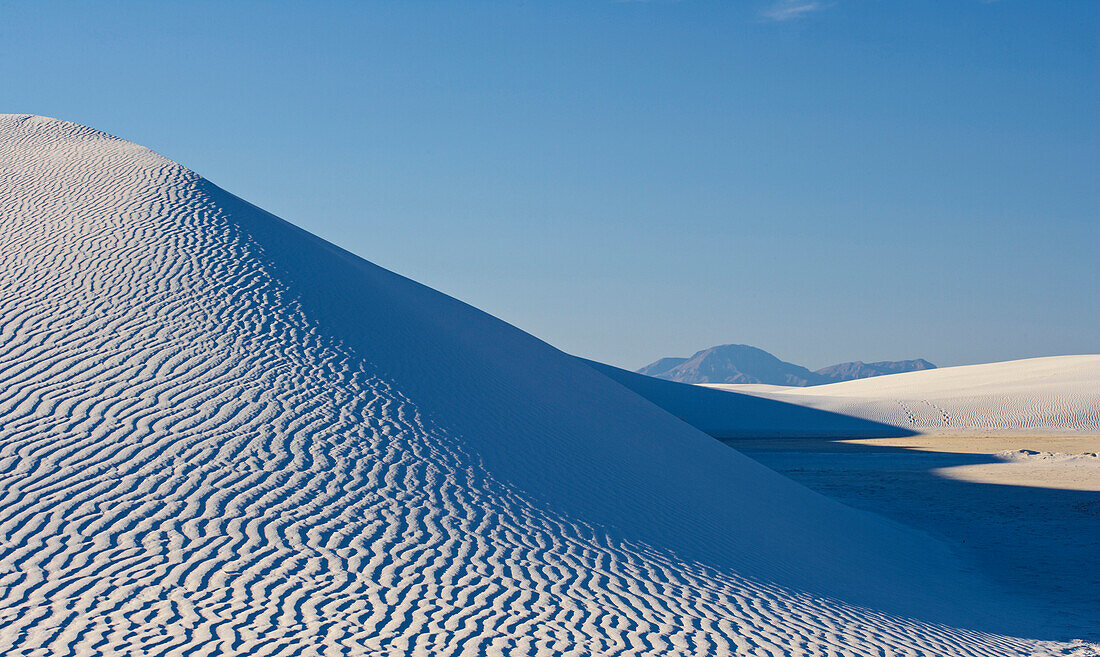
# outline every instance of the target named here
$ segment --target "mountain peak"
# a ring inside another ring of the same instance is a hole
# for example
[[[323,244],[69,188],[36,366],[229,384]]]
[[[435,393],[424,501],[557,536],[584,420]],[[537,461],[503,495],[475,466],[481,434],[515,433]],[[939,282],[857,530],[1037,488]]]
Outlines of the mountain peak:
[[[644,374],[657,370],[652,376],[683,383],[766,383],[778,385],[803,386],[825,382],[823,378],[803,367],[783,361],[768,352],[754,346],[741,344],[725,344],[698,351],[687,359],[665,358],[637,371]],[[676,361],[682,361],[670,367],[663,366]]]

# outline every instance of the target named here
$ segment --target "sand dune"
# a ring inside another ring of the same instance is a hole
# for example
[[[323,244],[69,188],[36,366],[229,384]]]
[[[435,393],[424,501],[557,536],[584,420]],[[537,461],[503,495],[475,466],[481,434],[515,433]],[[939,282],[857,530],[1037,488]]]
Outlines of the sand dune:
[[[999,433],[1014,432],[1034,434],[1081,433],[1100,434],[1100,354],[1041,358],[912,372],[806,388],[754,385],[705,384],[712,388],[747,394],[886,424],[923,433]]]
[[[497,319],[342,251],[221,190],[194,173],[144,148],[68,122],[3,114],[0,127],[0,652],[31,655],[599,654],[984,655],[1085,654],[1087,646],[1039,641],[1065,637],[1056,617],[1009,596],[965,569],[942,544],[918,532],[811,492],[711,439],[580,363]]]

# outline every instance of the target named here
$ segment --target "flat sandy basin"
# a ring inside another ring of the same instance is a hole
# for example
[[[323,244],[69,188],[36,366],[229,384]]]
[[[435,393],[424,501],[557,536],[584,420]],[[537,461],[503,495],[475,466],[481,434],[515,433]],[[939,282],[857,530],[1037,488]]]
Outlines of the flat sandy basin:
[[[1047,436],[999,435],[922,435],[902,438],[852,439],[737,439],[723,441],[765,465],[817,491],[853,506],[883,515],[936,536],[951,545],[964,560],[1009,590],[1052,603],[1081,630],[1081,638],[1100,639],[1100,459],[1100,436],[1063,435]]]

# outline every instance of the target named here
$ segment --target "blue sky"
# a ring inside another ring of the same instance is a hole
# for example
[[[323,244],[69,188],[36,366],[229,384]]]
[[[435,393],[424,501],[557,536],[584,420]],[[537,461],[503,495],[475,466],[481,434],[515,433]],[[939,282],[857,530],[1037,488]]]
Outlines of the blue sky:
[[[471,303],[573,353],[628,367],[726,342],[750,343],[810,368],[841,361],[924,357],[943,365],[1100,350],[1100,190],[1099,3],[956,0],[937,2],[854,0],[775,2],[420,2],[396,3],[0,2],[0,111],[37,113],[84,123],[148,146],[197,171],[221,186],[366,258]]]

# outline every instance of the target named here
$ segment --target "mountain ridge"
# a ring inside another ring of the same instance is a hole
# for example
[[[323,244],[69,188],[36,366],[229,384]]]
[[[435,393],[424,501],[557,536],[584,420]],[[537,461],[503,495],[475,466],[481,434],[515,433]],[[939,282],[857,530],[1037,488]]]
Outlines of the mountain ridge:
[[[840,363],[816,370],[816,373],[827,378],[830,383],[915,371],[919,371],[938,368],[937,366],[922,358],[896,361],[881,361],[873,362],[853,361]]]
[[[936,368],[934,364],[924,359],[873,362],[853,361],[835,364],[815,371],[780,359],[760,348],[742,344],[725,344],[698,351],[689,358],[664,357],[635,371],[640,374],[682,383],[768,384],[786,386],[805,387],[891,374]]]

